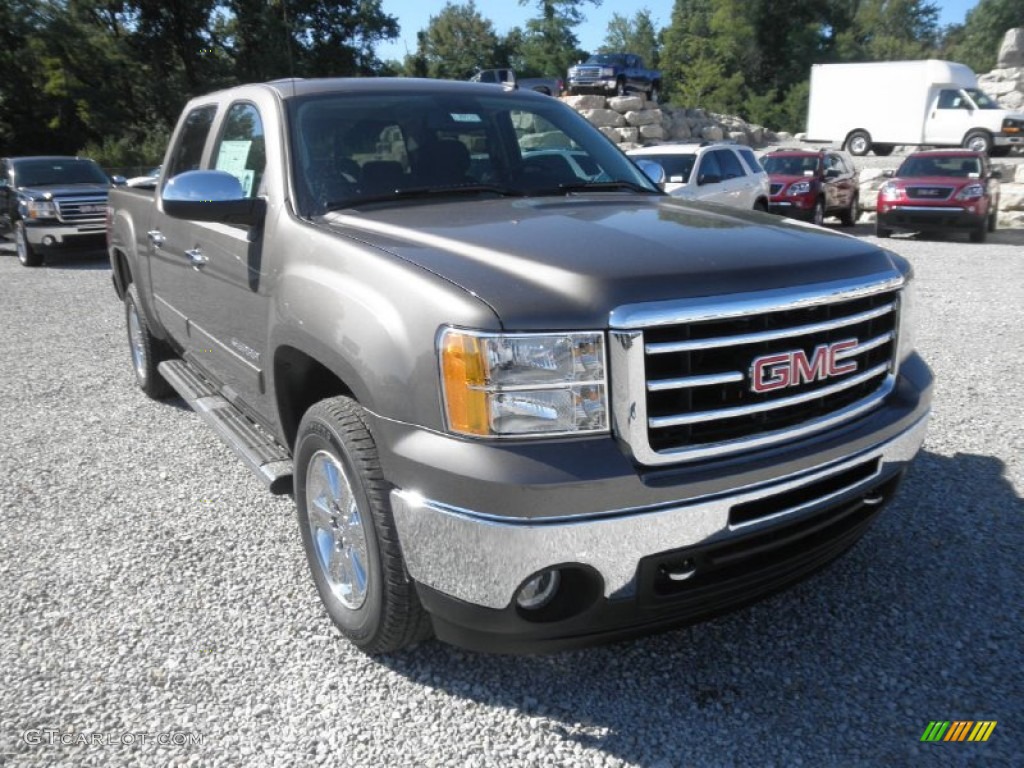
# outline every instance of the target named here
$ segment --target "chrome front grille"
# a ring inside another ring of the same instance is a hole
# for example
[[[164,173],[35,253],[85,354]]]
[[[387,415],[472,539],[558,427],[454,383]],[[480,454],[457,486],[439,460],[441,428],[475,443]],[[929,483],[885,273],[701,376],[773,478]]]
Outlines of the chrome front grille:
[[[601,67],[577,67],[574,69],[573,78],[578,82],[593,82],[601,78]]]
[[[954,187],[942,186],[923,186],[906,186],[906,192],[908,199],[921,200],[946,200],[950,198],[954,191]]]
[[[681,302],[674,308],[625,307],[613,313],[612,367],[615,426],[643,464],[659,464],[737,452],[809,434],[851,419],[878,404],[894,386],[901,276],[877,276],[866,285],[807,287],[796,293],[773,292]]]
[[[107,199],[106,195],[88,195],[90,196],[61,197],[54,200],[59,220],[64,223],[77,224],[101,224],[105,222],[105,215]]]

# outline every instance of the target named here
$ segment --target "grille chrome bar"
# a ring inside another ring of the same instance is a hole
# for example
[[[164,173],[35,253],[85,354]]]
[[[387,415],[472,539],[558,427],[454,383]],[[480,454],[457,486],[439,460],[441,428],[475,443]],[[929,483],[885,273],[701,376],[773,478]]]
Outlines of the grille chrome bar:
[[[648,420],[651,428],[661,428],[691,424],[727,418],[735,418],[796,405],[833,394],[858,385],[887,372],[891,366],[887,363],[872,368],[857,375],[849,377],[831,385],[800,394],[763,403],[717,410],[692,413],[675,416],[653,417]]]
[[[648,381],[647,387],[650,392],[677,389],[682,389],[738,382],[744,380],[744,375],[740,372],[726,372],[726,373]]]
[[[756,333],[688,341],[655,343],[645,345],[646,353],[651,354],[664,354],[736,346],[744,344],[750,344],[822,332],[853,325],[886,315],[896,309],[893,302],[871,310],[825,322]]]

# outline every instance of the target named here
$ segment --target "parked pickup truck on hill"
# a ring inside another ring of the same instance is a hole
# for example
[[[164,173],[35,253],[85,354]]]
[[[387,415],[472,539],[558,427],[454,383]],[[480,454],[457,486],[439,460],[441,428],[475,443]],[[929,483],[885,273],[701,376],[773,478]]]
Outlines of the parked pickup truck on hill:
[[[301,536],[316,587],[331,618],[352,642],[370,653],[402,648],[434,631],[443,640],[492,651],[544,650],[606,640],[692,621],[750,602],[806,576],[853,545],[890,498],[923,439],[931,392],[931,372],[912,348],[908,262],[869,243],[764,215],[694,207],[666,196],[588,122],[557,99],[478,84],[408,79],[290,80],[234,88],[190,101],[172,137],[156,190],[117,188],[111,194],[109,249],[116,291],[124,303],[133,371],[143,392],[160,398],[173,386],[274,493],[294,493]],[[578,161],[528,151],[538,132],[554,135]]]
[[[568,90],[570,94],[592,93],[624,96],[628,91],[643,91],[650,101],[657,102],[661,91],[661,72],[646,69],[642,59],[634,54],[616,53],[603,53],[590,56],[585,62],[575,65],[568,70]]]
[[[556,97],[561,95],[564,88],[564,84],[561,78],[549,77],[519,78],[513,69],[494,69],[480,70],[470,78],[470,82],[478,82],[504,85],[514,88],[519,88],[537,91],[546,95]]]
[[[7,157],[0,160],[0,233],[13,233],[18,257],[23,266],[36,267],[42,264],[47,253],[75,249],[90,249],[103,253],[106,226],[105,217],[108,190],[112,181],[94,161],[85,158],[60,156]]]

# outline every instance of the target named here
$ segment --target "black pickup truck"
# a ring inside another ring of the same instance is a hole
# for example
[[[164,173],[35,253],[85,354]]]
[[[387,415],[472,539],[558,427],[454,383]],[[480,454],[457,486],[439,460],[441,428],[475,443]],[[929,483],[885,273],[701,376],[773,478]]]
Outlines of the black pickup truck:
[[[108,191],[113,182],[93,160],[79,157],[54,156],[6,157],[0,161],[0,233],[14,235],[19,261],[26,267],[40,266],[47,252],[73,249],[102,251],[105,245],[105,216]]]
[[[590,56],[586,61],[572,67],[568,70],[567,89],[571,95],[590,93],[614,95],[625,95],[630,91],[642,91],[650,101],[657,102],[661,92],[662,80],[661,71],[647,69],[641,57],[634,54],[622,53],[603,53]]]
[[[924,437],[932,376],[913,348],[910,264],[873,243],[754,212],[695,206],[666,195],[592,125],[561,101],[532,92],[450,80],[364,79],[282,81],[227,89],[189,102],[173,136],[156,189],[119,187],[111,192],[110,256],[117,293],[125,308],[132,369],[142,392],[158,398],[173,387],[271,490],[295,495],[299,530],[314,582],[330,617],[352,642],[369,652],[395,651],[434,631],[443,640],[491,651],[548,650],[656,630],[735,608],[794,582],[835,558],[857,540],[891,496]],[[538,133],[566,150],[533,151]]]

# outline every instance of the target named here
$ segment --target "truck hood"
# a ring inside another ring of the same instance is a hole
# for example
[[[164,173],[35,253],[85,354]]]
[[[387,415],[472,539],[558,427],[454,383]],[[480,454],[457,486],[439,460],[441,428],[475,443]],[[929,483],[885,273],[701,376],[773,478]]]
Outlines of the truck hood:
[[[18,187],[18,191],[24,196],[34,199],[48,199],[87,194],[105,194],[110,190],[110,185],[97,183],[81,183],[79,184],[67,184],[27,186]]]
[[[796,222],[716,206],[687,203],[665,197],[607,194],[572,197],[513,199],[397,206],[369,211],[343,211],[327,214],[322,220],[340,234],[371,244],[447,279],[489,303],[507,329],[526,330],[606,327],[610,310],[626,304],[719,295],[863,277],[896,270],[890,254],[854,238]]]

